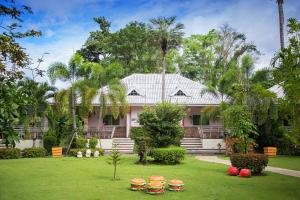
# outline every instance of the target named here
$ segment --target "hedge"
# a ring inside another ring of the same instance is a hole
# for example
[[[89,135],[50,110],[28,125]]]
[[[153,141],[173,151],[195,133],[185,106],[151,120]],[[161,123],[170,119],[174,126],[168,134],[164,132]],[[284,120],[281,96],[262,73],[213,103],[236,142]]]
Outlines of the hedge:
[[[230,158],[232,165],[236,167],[240,170],[243,168],[247,168],[251,170],[252,174],[260,174],[268,164],[268,159],[267,155],[261,154],[232,154],[230,157]]]
[[[186,149],[180,147],[176,147],[170,146],[172,147],[158,148],[154,148],[151,153],[150,156],[153,157],[156,162],[167,164],[177,164],[181,162],[185,157],[186,153]]]
[[[45,157],[47,154],[47,150],[44,148],[27,148],[23,150],[22,153],[22,157],[26,158],[30,158]]]
[[[21,150],[17,148],[6,148],[4,149],[0,149],[0,159],[17,159],[21,157]]]
[[[88,139],[82,138],[77,138],[75,142],[75,144],[76,148],[82,149],[80,148],[86,148],[87,140]]]
[[[77,153],[80,151],[81,151],[83,156],[85,156],[86,152],[87,149],[85,148],[79,148],[75,149],[71,149],[69,150],[68,155],[73,157],[77,157]],[[91,149],[92,155],[91,155],[92,157],[95,151],[99,151],[99,156],[103,156],[104,154],[104,149],[100,148],[94,148],[96,149]]]

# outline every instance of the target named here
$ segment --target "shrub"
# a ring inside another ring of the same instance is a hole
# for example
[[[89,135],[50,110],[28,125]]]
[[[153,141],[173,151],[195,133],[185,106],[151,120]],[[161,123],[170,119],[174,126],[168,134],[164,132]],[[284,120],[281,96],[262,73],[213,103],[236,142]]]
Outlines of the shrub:
[[[79,149],[70,149],[68,153],[69,156],[77,157],[78,150],[79,151],[81,151],[83,156],[85,156],[86,152],[87,149],[85,148],[81,148]],[[95,151],[99,151],[99,156],[103,156],[104,154],[104,149],[100,148],[96,148],[91,150],[93,156],[94,154]]]
[[[146,107],[144,111],[139,115],[139,122],[143,127],[143,128],[148,135],[151,140],[151,146],[156,147],[166,147],[172,145],[180,146],[179,145],[184,133],[183,127],[179,123],[186,114],[184,108],[178,105],[165,102],[158,105],[154,107]]]
[[[87,140],[85,138],[79,137],[81,138],[77,138],[75,142],[76,149],[77,148],[86,148]]]
[[[27,158],[45,157],[47,153],[47,150],[44,148],[27,148],[23,150],[22,153],[22,157]]]
[[[45,135],[43,138],[43,142],[44,148],[48,151],[46,152],[51,153],[52,147],[55,147],[57,144],[57,140],[55,136],[53,135]]]
[[[131,137],[134,141],[135,145],[135,149],[138,154],[139,158],[139,162],[142,163],[146,163],[147,161],[147,156],[149,152],[150,147],[149,146],[150,139],[149,137],[141,127],[133,127],[135,128],[131,128]]]
[[[6,148],[4,149],[0,149],[0,159],[17,159],[21,157],[21,153],[20,149],[16,148]]]
[[[244,168],[250,169],[253,174],[260,174],[267,165],[268,163],[268,158],[266,155],[262,154],[232,154],[230,157],[230,158],[232,165],[236,167],[240,170]]]
[[[89,141],[89,146],[91,149],[95,149],[97,144],[98,144],[98,140],[95,138],[90,138]]]
[[[153,157],[156,162],[158,162],[166,164],[177,164],[181,162],[185,157],[186,153],[186,151],[184,148],[178,147],[167,147],[165,148],[154,148],[152,151],[150,156]]]

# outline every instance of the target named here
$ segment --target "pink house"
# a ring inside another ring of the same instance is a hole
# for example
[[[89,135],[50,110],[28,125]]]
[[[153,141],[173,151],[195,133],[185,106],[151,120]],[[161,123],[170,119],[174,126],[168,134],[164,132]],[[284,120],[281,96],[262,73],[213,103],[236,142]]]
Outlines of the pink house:
[[[186,106],[187,110],[188,110],[187,117],[182,120],[182,125],[185,130],[185,136],[181,143],[183,147],[187,148],[189,152],[193,153],[210,152],[223,152],[225,147],[223,139],[224,135],[222,125],[219,120],[213,121],[212,120],[200,123],[201,119],[201,113],[204,107],[211,106],[219,106],[221,99],[207,93],[201,94],[201,91],[206,87],[199,82],[193,81],[178,74],[166,74],[166,89],[165,100],[171,102]],[[105,116],[103,121],[104,125],[104,130],[102,130],[100,136],[103,147],[109,149],[112,143],[117,143],[121,150],[131,152],[133,148],[133,143],[130,138],[130,128],[139,126],[138,116],[143,110],[143,106],[152,106],[161,102],[161,96],[162,78],[161,74],[133,74],[121,80],[126,88],[127,100],[129,107],[129,112],[124,116],[120,117],[116,120],[109,114]],[[99,130],[97,130],[98,116],[97,109],[94,110],[85,121],[85,130],[88,137],[94,135],[99,135]],[[94,99],[93,103],[94,107],[99,106],[99,99]]]

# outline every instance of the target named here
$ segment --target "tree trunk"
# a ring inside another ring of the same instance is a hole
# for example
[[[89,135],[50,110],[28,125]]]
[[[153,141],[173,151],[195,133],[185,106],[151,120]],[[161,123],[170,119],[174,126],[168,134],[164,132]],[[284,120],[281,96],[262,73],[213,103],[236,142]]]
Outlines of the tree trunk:
[[[284,21],[283,6],[283,0],[277,0],[278,6],[279,19],[280,35],[280,39],[281,51],[284,47]]]
[[[166,66],[166,52],[167,51],[163,50],[163,63],[162,78],[162,102],[166,101],[165,100],[165,82]]]
[[[33,143],[32,147],[35,148],[36,146],[37,133],[36,129],[37,129],[36,123],[37,125],[37,117],[35,113],[34,119],[33,132]]]
[[[75,105],[76,107],[75,103],[76,99],[75,94],[73,90],[73,85],[71,88],[72,107],[71,109],[72,109],[73,126],[73,133],[75,136],[75,138],[78,138],[77,132],[76,117],[76,112]]]

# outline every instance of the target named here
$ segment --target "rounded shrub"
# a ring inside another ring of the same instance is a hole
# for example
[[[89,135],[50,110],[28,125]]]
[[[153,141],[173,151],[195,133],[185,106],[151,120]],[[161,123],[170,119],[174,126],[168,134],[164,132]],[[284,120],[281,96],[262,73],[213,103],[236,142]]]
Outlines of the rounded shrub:
[[[81,138],[77,138],[75,142],[75,143],[76,148],[80,148],[78,149],[82,148],[86,148],[87,140],[85,138],[79,137]]]
[[[186,149],[179,147],[174,147],[170,146],[172,147],[158,148],[154,148],[152,151],[150,156],[153,157],[156,162],[167,164],[177,164],[181,162],[185,157],[186,153]]]
[[[50,135],[45,135],[43,138],[43,142],[44,148],[48,151],[46,152],[51,153],[52,147],[55,147],[57,143],[57,140],[55,136],[48,134]]]
[[[0,149],[0,159],[17,159],[21,157],[21,150],[17,148],[6,148],[4,149]]]
[[[27,148],[23,150],[22,153],[22,157],[26,158],[30,158],[45,157],[47,154],[47,150],[44,148]]]
[[[230,157],[231,162],[233,166],[237,167],[239,170],[244,169],[250,169],[253,175],[254,174],[260,174],[268,164],[268,158],[266,155],[262,154],[232,154]]]
[[[89,146],[91,149],[95,149],[98,142],[98,140],[97,139],[92,137],[92,138],[89,139]]]

